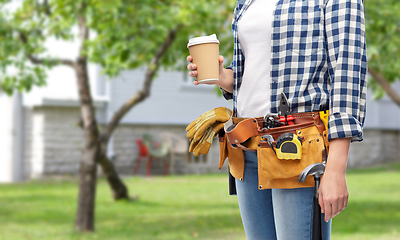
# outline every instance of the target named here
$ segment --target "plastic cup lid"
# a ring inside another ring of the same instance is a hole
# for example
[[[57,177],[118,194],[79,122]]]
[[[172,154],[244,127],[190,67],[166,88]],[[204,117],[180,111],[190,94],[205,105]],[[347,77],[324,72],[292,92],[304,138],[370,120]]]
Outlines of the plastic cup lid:
[[[189,43],[187,45],[188,49],[191,46],[199,44],[208,43],[220,43],[217,38],[216,34],[214,34],[207,36],[203,36],[190,39],[189,38]]]

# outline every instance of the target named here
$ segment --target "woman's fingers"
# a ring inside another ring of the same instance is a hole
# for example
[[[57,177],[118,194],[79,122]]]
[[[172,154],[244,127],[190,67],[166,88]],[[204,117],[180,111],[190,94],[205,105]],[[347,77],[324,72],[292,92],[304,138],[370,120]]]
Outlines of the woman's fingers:
[[[319,197],[318,198],[319,204],[321,208],[321,213],[325,213],[325,208],[323,200],[323,197],[320,191],[319,193]]]
[[[221,65],[224,61],[224,57],[220,55],[219,58],[219,62]]]
[[[191,77],[196,78],[198,74],[197,69],[197,65],[193,63],[193,59],[191,55],[189,55],[186,60],[190,63],[187,66],[187,68],[189,71],[188,75]],[[223,67],[224,57],[220,55],[218,61],[219,59],[219,63],[220,73],[222,73],[223,69]],[[194,80],[193,84],[197,85],[200,84],[196,81],[198,80]]]
[[[196,64],[193,64],[191,63],[187,65],[187,69],[193,71],[197,69],[197,68]]]
[[[321,212],[326,214],[325,215],[325,219],[324,219],[326,222],[333,218],[346,208],[348,203],[348,194],[345,194],[337,196],[328,196],[330,197],[324,196],[323,192],[319,192],[319,204],[321,207]]]
[[[196,64],[192,63],[193,59],[191,55],[190,55],[187,57],[187,61],[190,63],[187,65],[187,69],[190,71],[188,75],[191,77],[197,77],[197,70],[196,72],[197,67]],[[197,85],[198,85],[198,83],[195,79],[194,84]]]
[[[196,77],[197,75],[197,71],[191,71],[190,73],[189,71],[189,76],[192,77]]]

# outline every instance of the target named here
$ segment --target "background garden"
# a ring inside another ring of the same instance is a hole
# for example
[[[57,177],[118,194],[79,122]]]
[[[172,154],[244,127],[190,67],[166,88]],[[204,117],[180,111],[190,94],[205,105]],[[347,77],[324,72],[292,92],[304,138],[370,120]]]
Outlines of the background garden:
[[[206,239],[215,240],[219,239],[240,240],[246,239],[242,227],[236,197],[228,195],[227,174],[176,176],[144,178],[133,177],[124,180],[133,193],[140,195],[136,201],[122,201],[114,202],[110,196],[108,186],[102,178],[99,182],[96,204],[97,224],[95,233],[88,234],[76,233],[73,223],[76,209],[77,180],[64,178],[36,181],[20,184],[0,185],[0,240],[26,240],[30,239],[53,240],[77,240],[106,239],[124,240],[133,239],[143,240],[172,239]],[[350,170],[347,175],[350,195],[348,207],[333,220],[332,240],[389,240],[400,239],[400,165],[396,164],[372,169]]]
[[[0,0],[0,93],[14,94],[28,92],[35,87],[45,87],[47,78],[47,71],[58,66],[68,67],[75,74],[81,115],[79,121],[73,127],[82,129],[80,168],[74,176],[53,176],[18,183],[0,184],[0,240],[55,239],[239,239],[245,239],[236,198],[228,195],[227,173],[220,174],[153,176],[149,178],[120,176],[107,153],[109,142],[124,117],[133,108],[150,97],[152,83],[161,69],[166,70],[185,71],[187,51],[186,45],[188,37],[216,32],[221,42],[220,53],[230,60],[232,53],[231,19],[236,0],[202,1],[174,0],[112,0],[108,1],[88,0]],[[383,240],[400,239],[400,164],[392,164],[364,169],[350,169],[347,174],[350,197],[348,207],[334,219],[332,239],[374,239]],[[400,0],[364,0],[367,38],[369,87],[377,99],[386,95],[400,108],[400,94],[391,87],[400,77]],[[108,122],[99,125],[90,89],[89,63],[98,65],[106,77],[112,78],[127,70],[143,69],[144,84],[111,115]],[[53,54],[46,46],[48,39],[76,43],[76,60]]]

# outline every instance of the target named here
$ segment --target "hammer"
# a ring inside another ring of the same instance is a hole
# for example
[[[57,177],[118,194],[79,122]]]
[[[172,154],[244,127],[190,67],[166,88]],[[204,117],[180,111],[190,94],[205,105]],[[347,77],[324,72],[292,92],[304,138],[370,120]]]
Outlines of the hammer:
[[[318,190],[320,183],[320,179],[325,169],[325,165],[322,163],[314,163],[305,168],[299,176],[298,181],[299,182],[304,183],[304,182],[309,175],[315,176],[314,177],[315,184],[313,204],[314,206],[313,223],[312,240],[322,240],[321,218],[321,208],[318,201]]]

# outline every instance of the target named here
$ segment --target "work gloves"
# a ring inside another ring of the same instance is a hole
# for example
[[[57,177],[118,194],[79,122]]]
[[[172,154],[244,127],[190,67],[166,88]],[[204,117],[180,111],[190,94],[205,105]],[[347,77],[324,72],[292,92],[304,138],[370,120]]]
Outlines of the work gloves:
[[[191,143],[189,148],[189,152],[192,152],[195,156],[203,155],[207,154],[212,143],[213,139],[224,126],[225,122],[228,121],[232,114],[232,112],[230,109],[223,107],[219,107],[208,111],[202,115],[186,127],[187,137]]]

